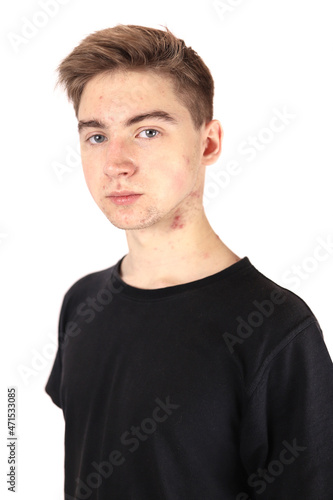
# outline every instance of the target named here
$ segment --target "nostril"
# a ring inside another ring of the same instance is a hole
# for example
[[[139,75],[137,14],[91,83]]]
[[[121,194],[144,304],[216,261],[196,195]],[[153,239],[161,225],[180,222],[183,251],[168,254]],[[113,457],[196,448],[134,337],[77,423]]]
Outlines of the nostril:
[[[117,160],[114,158],[111,160],[105,162],[104,173],[110,177],[127,176],[131,176],[137,170],[136,166],[132,160],[126,159]]]

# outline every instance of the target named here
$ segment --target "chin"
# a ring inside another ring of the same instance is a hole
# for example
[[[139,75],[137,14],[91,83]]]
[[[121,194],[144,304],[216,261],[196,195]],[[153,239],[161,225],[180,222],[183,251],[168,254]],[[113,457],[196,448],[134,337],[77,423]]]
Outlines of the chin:
[[[144,206],[121,206],[113,208],[103,203],[97,203],[100,209],[111,223],[111,224],[120,229],[127,230],[136,230],[148,228],[160,222],[164,219],[167,219],[169,214],[170,210],[158,209],[155,204]]]
[[[127,220],[122,217],[117,218],[113,216],[113,217],[108,214],[105,214],[111,224],[119,229],[128,230],[134,230],[145,229],[150,227],[156,224],[161,218],[161,217],[155,215],[154,217],[147,217],[143,219],[127,218]]]

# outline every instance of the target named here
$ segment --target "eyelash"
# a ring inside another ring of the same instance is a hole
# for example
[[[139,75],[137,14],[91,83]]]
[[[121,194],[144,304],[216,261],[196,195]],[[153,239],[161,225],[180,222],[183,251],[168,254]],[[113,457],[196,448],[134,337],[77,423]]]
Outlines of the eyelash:
[[[91,139],[94,139],[96,137],[103,137],[105,140],[106,138],[104,135],[100,134],[95,134],[93,135],[87,139],[87,142],[90,142],[91,145],[95,145],[104,143],[105,142],[104,140],[100,143],[95,143],[91,142]]]
[[[150,137],[148,138],[147,136],[147,139],[153,139],[159,136],[157,135],[160,135],[160,132],[158,130],[150,128],[146,129],[145,129],[140,132],[139,135],[142,133],[150,131],[148,132],[156,132],[156,134],[154,137]]]
[[[146,139],[153,139],[159,136],[160,134],[160,132],[158,130],[150,128],[149,128],[141,131],[138,135],[139,135],[145,132],[154,132],[157,134],[153,136],[155,137],[146,137]],[[89,142],[93,145],[102,144],[106,141],[104,140],[100,143],[94,143],[90,140],[96,137],[103,137],[105,140],[106,138],[104,135],[100,134],[95,134],[93,135],[87,139],[87,142]]]

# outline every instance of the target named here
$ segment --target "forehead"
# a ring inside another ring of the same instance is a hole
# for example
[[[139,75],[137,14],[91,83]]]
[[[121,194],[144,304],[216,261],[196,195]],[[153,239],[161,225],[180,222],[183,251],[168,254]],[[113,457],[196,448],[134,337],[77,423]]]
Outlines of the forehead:
[[[174,90],[174,84],[171,78],[150,70],[130,70],[128,71],[119,70],[112,72],[108,72],[97,75],[87,82],[85,86],[81,97],[79,109],[79,120],[85,114],[110,111],[117,112],[117,111],[128,112],[136,111],[143,107],[150,106],[164,108],[168,111],[173,112],[177,111],[177,115],[189,116],[189,112],[179,100]]]

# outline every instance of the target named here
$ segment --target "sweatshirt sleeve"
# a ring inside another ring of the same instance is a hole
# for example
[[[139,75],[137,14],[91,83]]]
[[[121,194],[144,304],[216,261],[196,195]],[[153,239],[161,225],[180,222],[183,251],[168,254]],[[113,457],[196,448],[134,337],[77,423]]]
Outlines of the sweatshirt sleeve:
[[[264,500],[333,500],[333,365],[317,321],[312,318],[296,329],[269,355],[248,389],[248,402],[244,414],[241,435],[241,456],[248,477],[246,489],[237,496],[237,500],[257,499]]]

